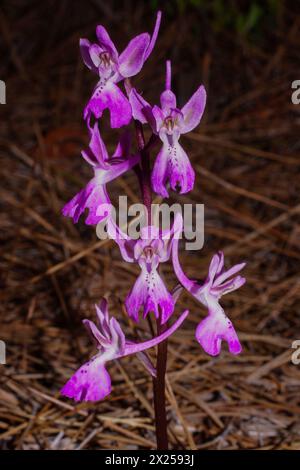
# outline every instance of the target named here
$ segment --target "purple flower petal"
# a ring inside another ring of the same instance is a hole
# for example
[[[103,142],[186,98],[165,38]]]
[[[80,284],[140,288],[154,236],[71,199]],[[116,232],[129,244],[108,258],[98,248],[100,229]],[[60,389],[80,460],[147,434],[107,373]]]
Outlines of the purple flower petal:
[[[111,391],[111,380],[109,375],[101,360],[101,356],[96,356],[82,366],[81,366],[69,380],[61,390],[61,394],[65,396],[73,399],[76,401],[95,402],[104,399]]]
[[[157,38],[160,26],[161,18],[161,11],[158,11],[157,14],[156,21],[152,36],[149,44],[145,52],[144,59],[144,61],[146,61],[150,55],[155,45]]]
[[[97,327],[93,321],[86,319],[84,319],[83,322],[89,332],[94,339],[96,343],[96,345],[100,344],[106,346],[110,345],[109,344],[109,339],[102,334]]]
[[[64,216],[71,217],[74,223],[77,223],[82,213],[87,209],[89,209],[89,214],[85,221],[86,225],[95,225],[109,215],[109,210],[111,206],[111,203],[108,196],[105,185],[97,184],[94,179],[88,183],[86,187],[73,197],[63,208],[62,212]],[[104,210],[102,215],[97,215],[99,206],[103,206]]]
[[[161,323],[164,324],[170,317],[174,310],[174,301],[171,295],[167,290],[161,278],[155,269],[149,273],[145,270],[142,270],[131,291],[128,295],[125,302],[127,313],[134,321],[138,322],[140,309],[143,308],[143,316],[146,317],[149,312],[154,312],[156,318],[161,318]]]
[[[228,278],[232,276],[244,268],[246,264],[247,263],[243,262],[236,265],[235,265],[229,269],[218,276],[214,284],[214,286],[218,286],[228,279]]]
[[[235,266],[222,274],[224,263],[224,254],[220,252],[213,256],[209,268],[209,273],[206,279],[202,285],[189,279],[182,270],[178,257],[178,239],[175,239],[173,244],[172,257],[174,270],[178,279],[185,288],[208,309],[208,315],[198,326],[196,330],[196,338],[206,352],[211,355],[214,356],[220,353],[222,340],[228,341],[229,351],[234,354],[239,354],[242,349],[236,333],[232,324],[225,314],[223,309],[219,303],[219,300],[221,296],[234,290],[240,287],[246,282],[245,278],[238,276],[223,283],[219,284],[219,278],[223,281],[233,274],[234,274],[244,267],[244,263]]]
[[[172,61],[168,60],[166,62],[166,75],[165,86],[165,90],[171,90],[171,62]]]
[[[172,250],[172,257],[173,267],[176,275],[179,281],[182,285],[184,287],[189,291],[192,292],[193,287],[194,288],[195,283],[196,282],[189,279],[184,272],[180,264],[178,255],[179,239],[177,236],[174,240]],[[181,215],[177,215],[177,230],[181,233],[183,229],[183,220]]]
[[[236,277],[225,282],[218,286],[214,283],[214,285],[211,289],[211,293],[216,296],[220,297],[225,294],[232,292],[235,290],[239,289],[241,286],[245,284],[246,280],[244,277],[240,276],[236,276]]]
[[[123,259],[128,262],[135,262],[134,251],[136,240],[132,239],[120,229],[112,218],[109,218],[107,225],[107,232],[110,238],[116,241],[119,246]]]
[[[144,342],[140,343],[132,343],[130,342],[126,344],[126,350],[124,355],[135,354],[146,349],[148,349],[155,346],[161,342],[165,340],[172,334],[176,331],[183,322],[187,316],[189,312],[188,310],[185,310],[175,322],[171,326],[158,336]]]
[[[148,353],[143,352],[140,352],[136,353],[138,358],[142,363],[148,372],[154,377],[156,377],[156,370],[151,360],[147,354]]]
[[[150,37],[148,33],[142,33],[131,40],[125,50],[121,54],[119,58],[119,66],[118,70],[121,75],[126,78],[131,77],[137,74],[141,69],[145,61],[145,53],[150,41]]]
[[[106,298],[102,298],[98,304],[99,305],[95,304],[96,312],[98,320],[98,324],[104,337],[108,340],[110,340],[111,336],[110,331],[110,327],[109,318],[110,320],[108,309],[108,303]]]
[[[153,115],[152,109],[150,105],[136,90],[137,89],[132,88],[129,94],[129,100],[131,105],[133,118],[139,121],[143,124],[148,123],[151,127],[154,133],[156,130],[156,122]]]
[[[174,93],[170,90],[165,90],[161,95],[160,97],[161,107],[165,117],[170,114],[172,109],[176,108],[176,97]]]
[[[83,61],[86,66],[91,70],[96,73],[98,73],[98,69],[95,65],[91,57],[90,52],[91,44],[89,40],[81,37],[80,42],[80,50]]]
[[[128,124],[132,117],[131,107],[128,100],[118,86],[111,82],[107,82],[106,84],[99,84],[96,88],[84,111],[84,119],[89,120],[91,113],[98,119],[101,117],[104,110],[109,108],[110,114],[110,124],[112,128],[118,128]]]
[[[109,165],[107,161],[109,157],[107,152],[106,147],[101,137],[97,122],[95,123],[93,128],[90,128],[90,135],[91,137],[88,149],[83,151],[82,150],[82,155],[85,160],[92,166],[104,169],[108,169]]]
[[[115,179],[136,165],[140,160],[140,153],[135,155],[131,155],[126,160],[125,158],[119,159],[115,156],[114,158],[110,160],[110,165],[108,170],[104,170],[95,168],[95,177],[98,182],[104,184],[109,182]]]
[[[159,153],[156,158],[151,177],[152,188],[154,192],[160,195],[164,198],[168,198],[169,194],[166,188],[166,186],[168,175],[168,166],[169,152],[167,146],[163,145]]]
[[[99,323],[99,328],[92,322],[88,320],[84,320],[85,325],[90,329],[98,345],[99,353],[77,370],[61,390],[61,394],[77,401],[90,401],[94,402],[104,399],[111,391],[111,380],[105,366],[106,362],[118,358],[137,353],[151,374],[155,376],[155,370],[146,354],[141,352],[150,348],[167,339],[182,323],[188,314],[188,311],[183,312],[177,320],[167,329],[160,335],[144,342],[140,343],[134,343],[129,341],[125,341],[125,336],[118,321],[114,318],[109,317],[106,300],[104,298],[96,307]]]
[[[163,197],[167,197],[169,196],[166,185],[169,180],[171,188],[175,191],[179,187],[180,189],[180,195],[186,193],[193,189],[195,177],[195,174],[187,155],[179,143],[172,146],[165,141],[161,150],[156,158],[156,159],[152,173],[151,179],[153,191],[155,192]]]
[[[174,221],[173,225],[170,230],[162,230],[159,235],[161,243],[159,247],[159,252],[158,250],[159,258],[159,263],[168,261],[171,255],[171,251],[175,241],[178,241],[181,236],[183,227],[182,216],[180,212],[177,212]]]
[[[118,63],[118,53],[114,44],[105,28],[101,25],[98,25],[96,29],[96,35],[100,45],[104,51],[108,51],[111,56],[114,62]]]
[[[103,51],[103,49],[97,44],[92,44],[90,47],[89,53],[92,61],[95,66],[99,72],[99,66],[101,69],[101,55]]]
[[[180,132],[183,134],[188,132],[194,129],[199,123],[203,114],[205,108],[206,100],[206,92],[204,86],[200,86],[183,108],[181,110],[184,117],[183,122],[180,127]]]
[[[233,354],[239,354],[242,350],[242,348],[234,328],[231,322],[223,312],[215,314],[210,313],[205,319],[201,321],[197,327],[195,335],[197,340],[208,355],[215,356],[220,353],[222,340],[226,341],[228,343],[229,351]]]
[[[131,134],[129,130],[125,130],[125,131],[121,136],[114,153],[112,156],[112,159],[123,158],[129,159],[130,157],[131,138]]]
[[[214,283],[217,273],[219,273],[223,266],[224,262],[224,258],[219,251],[218,253],[213,256],[210,263],[208,271],[208,277],[207,275],[206,285],[211,287]]]
[[[152,114],[155,121],[155,128],[153,125],[153,132],[159,134],[160,131],[164,124],[164,121],[165,117],[163,111],[156,105],[154,105],[152,109]]]
[[[194,185],[195,175],[194,171],[192,167],[189,159],[186,153],[183,149],[180,144],[176,144],[171,150],[172,157],[169,161],[170,171],[170,184],[171,188],[175,191],[178,186],[180,187],[180,194],[184,194],[192,190]]]

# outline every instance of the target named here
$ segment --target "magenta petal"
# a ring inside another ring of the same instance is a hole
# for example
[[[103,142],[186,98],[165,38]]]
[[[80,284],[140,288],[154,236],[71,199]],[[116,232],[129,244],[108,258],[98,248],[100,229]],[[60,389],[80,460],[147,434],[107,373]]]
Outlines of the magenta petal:
[[[162,148],[156,159],[153,170],[151,179],[152,183],[152,187],[155,192],[163,197],[168,197],[168,192],[166,188],[167,181],[169,181],[171,187],[175,192],[179,187],[180,191],[180,195],[186,193],[193,189],[195,177],[195,174],[187,155],[178,142],[173,146],[164,143]]]
[[[218,251],[217,256],[218,254],[219,259],[219,263],[218,268],[216,272],[217,276],[222,272],[224,265],[224,253],[222,251]]]
[[[156,125],[152,127],[154,132],[158,134],[163,126],[165,117],[163,111],[156,105],[154,105],[152,109],[152,113],[155,124]]]
[[[243,262],[236,265],[225,271],[219,275],[214,283],[214,287],[219,285],[244,268],[246,264],[247,263]]]
[[[116,49],[114,44],[105,28],[101,25],[98,25],[96,29],[96,33],[100,46],[106,51],[110,54],[114,62],[118,62],[118,53]]]
[[[97,44],[92,44],[89,50],[90,56],[93,63],[99,72],[99,68],[101,63],[101,59],[100,56],[103,51],[103,49]]]
[[[129,99],[132,109],[132,114],[134,118],[135,119],[139,121],[143,124],[147,124],[147,119],[144,112],[147,108],[151,110],[151,107],[149,103],[145,100],[143,98],[136,90],[137,89],[132,88],[129,94]]]
[[[121,75],[126,78],[131,77],[137,74],[141,69],[144,63],[145,59],[145,52],[148,46],[150,41],[150,37],[148,33],[142,33],[131,40],[126,48],[122,53],[119,58],[119,66],[118,70]]]
[[[89,119],[91,112],[97,120],[101,117],[104,110],[109,108],[110,114],[110,123],[112,128],[118,128],[128,124],[132,117],[131,107],[128,100],[118,86],[111,82],[107,82],[107,85],[98,85],[95,90],[84,111],[84,118]]]
[[[168,163],[169,153],[167,148],[164,144],[156,158],[152,172],[151,178],[152,188],[154,192],[160,195],[165,198],[169,197],[169,194],[166,188],[167,179],[168,175]]]
[[[98,73],[98,69],[94,63],[92,59],[90,54],[90,50],[92,46],[89,40],[81,37],[80,42],[80,50],[83,61],[86,66],[91,70],[96,73]]]
[[[160,97],[161,107],[165,115],[165,116],[169,114],[170,113],[172,109],[176,108],[176,97],[174,93],[170,90],[165,90],[161,95]]]
[[[156,133],[156,122],[153,115],[152,109],[149,103],[133,88],[130,92],[129,96],[129,100],[131,105],[133,118],[139,121],[143,124],[147,123],[151,126],[152,130]]]
[[[90,333],[92,337],[95,341],[97,346],[100,344],[101,345],[109,346],[109,341],[107,337],[103,336],[103,335],[93,321],[86,319],[84,319],[83,322],[87,329]]]
[[[165,86],[165,90],[171,90],[171,62],[172,61],[168,60],[166,62],[166,73]],[[176,97],[175,98],[176,100]]]
[[[177,277],[179,281],[190,293],[195,285],[195,281],[189,279],[184,272],[180,264],[179,259],[178,253],[179,249],[179,239],[178,234],[174,239],[173,243],[172,252],[172,261],[174,270]],[[183,229],[183,220],[181,214],[177,214],[174,225],[174,227],[176,222],[176,234],[181,233]],[[178,285],[177,288],[178,291]]]
[[[224,295],[234,291],[238,289],[244,285],[246,281],[245,277],[239,276],[234,277],[234,278],[227,281],[218,286],[213,286],[210,290],[211,294],[217,297],[218,298]]]
[[[71,199],[63,208],[62,212],[64,216],[71,217],[74,223],[77,223],[80,217],[85,210],[85,209],[89,209],[89,214],[85,221],[86,225],[95,225],[109,215],[109,208],[111,205],[105,186],[106,185],[96,184],[94,180],[91,180],[86,187]],[[102,215],[97,215],[98,210],[100,205],[104,205],[105,209]]]
[[[214,284],[216,275],[222,269],[224,261],[224,257],[219,253],[216,253],[212,258],[210,262],[208,273],[208,276],[206,282],[211,288]]]
[[[157,271],[153,270],[152,272],[148,273],[143,270],[137,279],[131,291],[128,295],[125,302],[127,313],[134,321],[138,322],[140,309],[143,308],[143,316],[145,317],[150,311],[154,312],[156,318],[161,317],[161,324],[165,323],[173,313],[175,304],[171,294],[167,290]]]
[[[189,311],[185,310],[174,323],[158,336],[152,338],[152,339],[145,341],[141,343],[137,343],[127,342],[125,349],[124,356],[132,354],[136,354],[141,351],[145,351],[145,350],[155,346],[164,341],[178,329],[181,325],[188,315]]]
[[[108,154],[104,143],[100,134],[99,128],[97,123],[95,123],[93,128],[90,128],[90,135],[91,137],[88,149],[81,152],[83,157],[88,163],[94,167],[105,169],[109,169],[109,165],[107,162],[108,158]]]
[[[114,153],[111,158],[129,158],[130,154],[131,138],[131,134],[129,130],[125,130],[125,131],[121,136]]]
[[[134,248],[137,240],[132,239],[125,233],[121,230],[112,218],[109,218],[107,226],[107,231],[110,238],[116,241],[119,246],[123,259],[128,262],[134,262],[135,258],[134,257]]]
[[[192,167],[189,159],[186,153],[183,149],[180,144],[177,143],[171,150],[171,158],[169,162],[170,168],[170,184],[171,188],[175,191],[178,186],[180,187],[180,194],[184,194],[192,190],[194,185],[195,175],[194,171]]]
[[[160,244],[158,253],[159,257],[159,261],[160,263],[168,261],[171,255],[171,251],[174,243],[180,239],[182,235],[183,221],[181,213],[177,212],[175,215],[175,217],[173,225],[170,229],[162,230],[159,233],[160,241],[159,239]]]
[[[197,340],[201,345],[207,354],[214,356],[220,354],[222,339],[228,343],[229,351],[233,354],[238,355],[242,350],[242,348],[237,335],[231,321],[226,316],[224,313],[216,314],[211,313],[202,321],[201,321],[197,327],[195,335]]]
[[[152,36],[149,44],[145,52],[144,59],[145,62],[150,55],[155,45],[157,38],[160,26],[161,18],[161,11],[158,11],[157,14],[156,21]]]
[[[200,86],[183,108],[181,110],[184,118],[182,123],[180,127],[180,133],[186,133],[194,129],[199,123],[203,114],[205,108],[206,100],[206,92],[204,86]]]
[[[95,402],[104,399],[111,391],[111,379],[106,369],[102,363],[100,356],[96,356],[80,367],[64,386],[61,390],[61,394],[65,396],[73,399],[76,401]]]
[[[156,370],[149,357],[146,352],[136,352],[137,356],[149,373],[154,377],[156,377]]]

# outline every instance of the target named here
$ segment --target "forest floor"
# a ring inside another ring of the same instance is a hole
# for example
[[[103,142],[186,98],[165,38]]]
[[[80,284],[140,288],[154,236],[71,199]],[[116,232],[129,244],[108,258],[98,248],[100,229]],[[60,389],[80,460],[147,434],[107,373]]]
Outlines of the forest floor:
[[[182,105],[202,81],[209,97],[201,126],[181,139],[197,173],[194,191],[182,197],[173,194],[170,201],[201,203],[205,204],[205,243],[202,251],[181,253],[181,262],[190,277],[204,278],[213,253],[223,249],[227,266],[246,260],[246,285],[224,299],[223,306],[237,329],[244,350],[238,357],[230,355],[225,344],[219,357],[208,357],[194,339],[194,329],[206,311],[190,296],[183,293],[178,302],[178,312],[188,307],[191,313],[183,326],[169,341],[167,384],[167,401],[170,447],[176,449],[300,449],[300,367],[291,362],[293,341],[300,339],[300,179],[300,107],[291,103],[291,84],[299,67],[299,16],[286,8],[278,26],[264,31],[260,41],[252,42],[231,31],[215,31],[207,20],[186,11],[181,20],[176,15],[164,18],[156,48],[135,83],[149,101],[157,101],[164,84],[164,60],[171,57],[173,63],[174,87]],[[7,343],[7,364],[0,366],[0,445],[2,449],[155,449],[151,378],[136,357],[109,364],[114,388],[109,398],[97,404],[76,404],[60,396],[59,390],[76,368],[94,352],[81,322],[84,317],[94,319],[94,305],[104,294],[110,297],[111,313],[117,316],[129,337],[149,337],[147,321],[136,326],[126,318],[122,304],[138,272],[137,268],[122,261],[119,251],[112,242],[98,240],[94,229],[81,222],[76,225],[61,215],[62,206],[87,183],[90,173],[79,154],[89,141],[82,117],[82,110],[95,83],[95,77],[82,65],[78,45],[79,37],[93,38],[96,24],[106,24],[121,51],[131,35],[152,29],[155,15],[130,2],[117,12],[97,1],[87,3],[66,1],[28,2],[27,8],[13,9],[16,0],[0,11],[0,31],[3,39],[0,72],[7,85],[7,105],[1,105],[0,169],[1,239],[0,339]],[[140,195],[135,175],[132,171],[110,186],[112,199],[127,192],[130,202],[140,202]],[[161,269],[170,289],[176,284],[171,264],[165,263]],[[102,132],[109,149],[113,149],[117,133],[107,130]]]

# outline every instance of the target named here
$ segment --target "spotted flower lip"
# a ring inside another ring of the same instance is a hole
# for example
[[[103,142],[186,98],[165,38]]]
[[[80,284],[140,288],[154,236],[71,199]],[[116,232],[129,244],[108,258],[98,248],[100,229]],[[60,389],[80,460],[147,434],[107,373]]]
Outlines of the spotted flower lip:
[[[123,233],[113,220],[108,220],[108,235],[118,243],[123,259],[128,262],[139,264],[141,271],[133,287],[129,293],[125,302],[127,313],[134,321],[138,322],[139,318],[139,312],[142,309],[144,319],[149,312],[154,312],[155,317],[160,320],[162,324],[166,323],[174,311],[175,302],[173,297],[166,287],[161,277],[158,272],[159,264],[166,262],[170,258],[172,245],[176,237],[180,235],[178,231],[178,217],[175,217],[174,223],[172,229],[163,231],[154,226],[147,226],[142,229],[140,238],[137,240],[130,238],[127,234]]]
[[[190,293],[208,309],[208,314],[206,318],[199,323],[196,329],[196,338],[206,352],[210,355],[215,356],[220,353],[222,340],[228,342],[229,351],[233,354],[239,354],[242,348],[235,330],[232,323],[226,315],[218,300],[224,295],[231,292],[241,287],[247,280],[243,277],[236,274],[243,269],[246,263],[240,263],[224,271],[224,256],[223,252],[219,252],[213,256],[209,268],[208,276],[202,285],[198,282],[188,278],[183,271],[179,262],[178,255],[178,239],[175,239],[173,244],[172,257],[174,270],[179,281]],[[182,224],[182,219],[178,222]]]
[[[63,208],[62,212],[64,216],[71,217],[76,224],[83,212],[88,209],[89,213],[85,221],[86,225],[95,225],[108,216],[112,207],[106,187],[106,184],[113,180],[136,165],[140,159],[140,154],[130,155],[130,134],[127,130],[121,138],[113,155],[109,157],[104,143],[101,137],[97,123],[95,123],[93,128],[90,128],[90,142],[87,150],[82,151],[82,156],[90,165],[94,172],[94,176],[83,189],[70,200]]]
[[[108,108],[110,112],[111,128],[118,128],[128,124],[132,117],[132,113],[130,103],[121,90],[116,84],[124,79],[131,77],[139,73],[144,63],[148,58],[152,51],[156,42],[159,30],[162,12],[158,11],[155,26],[153,32],[152,37],[147,33],[143,33],[133,38],[129,43],[123,52],[119,55],[115,46],[104,26],[100,25],[96,27],[96,34],[98,43],[92,43],[87,39],[80,39],[80,48],[83,61],[88,68],[99,75],[99,81],[94,90],[93,94],[84,111],[84,118],[89,121],[92,114],[97,119],[101,117],[104,110]]]
[[[165,90],[160,97],[160,107],[156,105],[152,107],[133,87],[129,94],[129,99],[132,109],[133,118],[144,124],[147,123],[151,126],[153,132],[158,135],[162,142],[162,147],[156,158],[152,174],[152,187],[155,192],[163,197],[169,197],[166,185],[169,181],[171,189],[175,191],[179,186],[181,195],[193,189],[195,177],[195,174],[188,157],[185,151],[179,143],[180,135],[188,132],[192,130],[199,124],[205,108],[206,100],[205,86],[201,85],[182,109],[177,109],[177,100],[175,95],[171,89],[171,63],[167,60],[166,71],[166,81]]]
[[[183,312],[170,328],[160,335],[149,340],[139,343],[134,343],[126,340],[125,336],[119,323],[114,317],[110,317],[108,311],[108,307],[106,299],[102,299],[98,306],[96,304],[96,311],[98,319],[98,326],[93,322],[86,319],[83,321],[95,341],[98,351],[91,359],[80,367],[68,381],[61,390],[62,395],[73,399],[76,401],[89,401],[94,402],[104,399],[111,391],[111,381],[110,376],[106,368],[106,362],[133,354],[138,354],[151,374],[155,376],[156,372],[149,363],[144,351],[155,346],[169,337],[182,323],[188,314],[187,310]]]

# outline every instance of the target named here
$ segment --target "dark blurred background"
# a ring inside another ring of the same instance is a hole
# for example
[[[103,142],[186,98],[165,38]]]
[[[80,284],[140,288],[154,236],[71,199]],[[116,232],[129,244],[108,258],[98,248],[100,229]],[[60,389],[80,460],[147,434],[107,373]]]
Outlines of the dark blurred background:
[[[7,365],[0,365],[0,445],[2,449],[124,449],[151,448],[155,446],[152,404],[151,380],[136,358],[109,365],[114,387],[110,398],[98,405],[74,404],[60,397],[59,390],[69,376],[93,351],[80,320],[86,317],[93,319],[95,302],[104,294],[110,295],[111,311],[122,323],[129,337],[148,337],[148,324],[142,321],[137,327],[128,320],[121,305],[139,270],[124,263],[114,245],[97,239],[94,228],[85,226],[83,220],[75,226],[60,214],[62,206],[86,184],[91,173],[79,154],[89,141],[81,113],[97,79],[82,63],[78,45],[80,36],[94,40],[96,24],[104,24],[121,52],[133,35],[153,29],[157,9],[163,9],[161,29],[155,49],[134,83],[150,102],[157,102],[164,83],[165,59],[172,59],[174,88],[181,106],[202,82],[208,93],[207,107],[199,128],[181,139],[197,173],[195,190],[182,198],[173,194],[169,201],[205,203],[205,246],[199,253],[182,253],[181,261],[190,276],[201,278],[205,276],[210,258],[219,249],[224,249],[227,266],[246,259],[246,286],[224,299],[224,308],[236,326],[244,349],[239,357],[229,356],[225,344],[221,357],[211,358],[202,351],[194,338],[195,326],[205,314],[205,310],[186,294],[181,297],[178,310],[189,307],[191,313],[183,328],[170,340],[168,370],[168,416],[171,448],[228,449],[300,449],[300,367],[291,362],[292,342],[300,338],[299,227],[300,106],[291,102],[291,83],[300,78],[299,43],[299,1],[245,1],[215,0],[133,1],[9,0],[0,3],[1,58],[0,79],[5,81],[7,90],[6,105],[0,105],[1,210],[0,337],[7,345]],[[112,200],[127,192],[132,203],[141,200],[135,174],[129,173],[110,186]],[[113,150],[118,132],[104,127],[103,136],[109,149]],[[161,269],[170,288],[176,283],[170,264]]]

